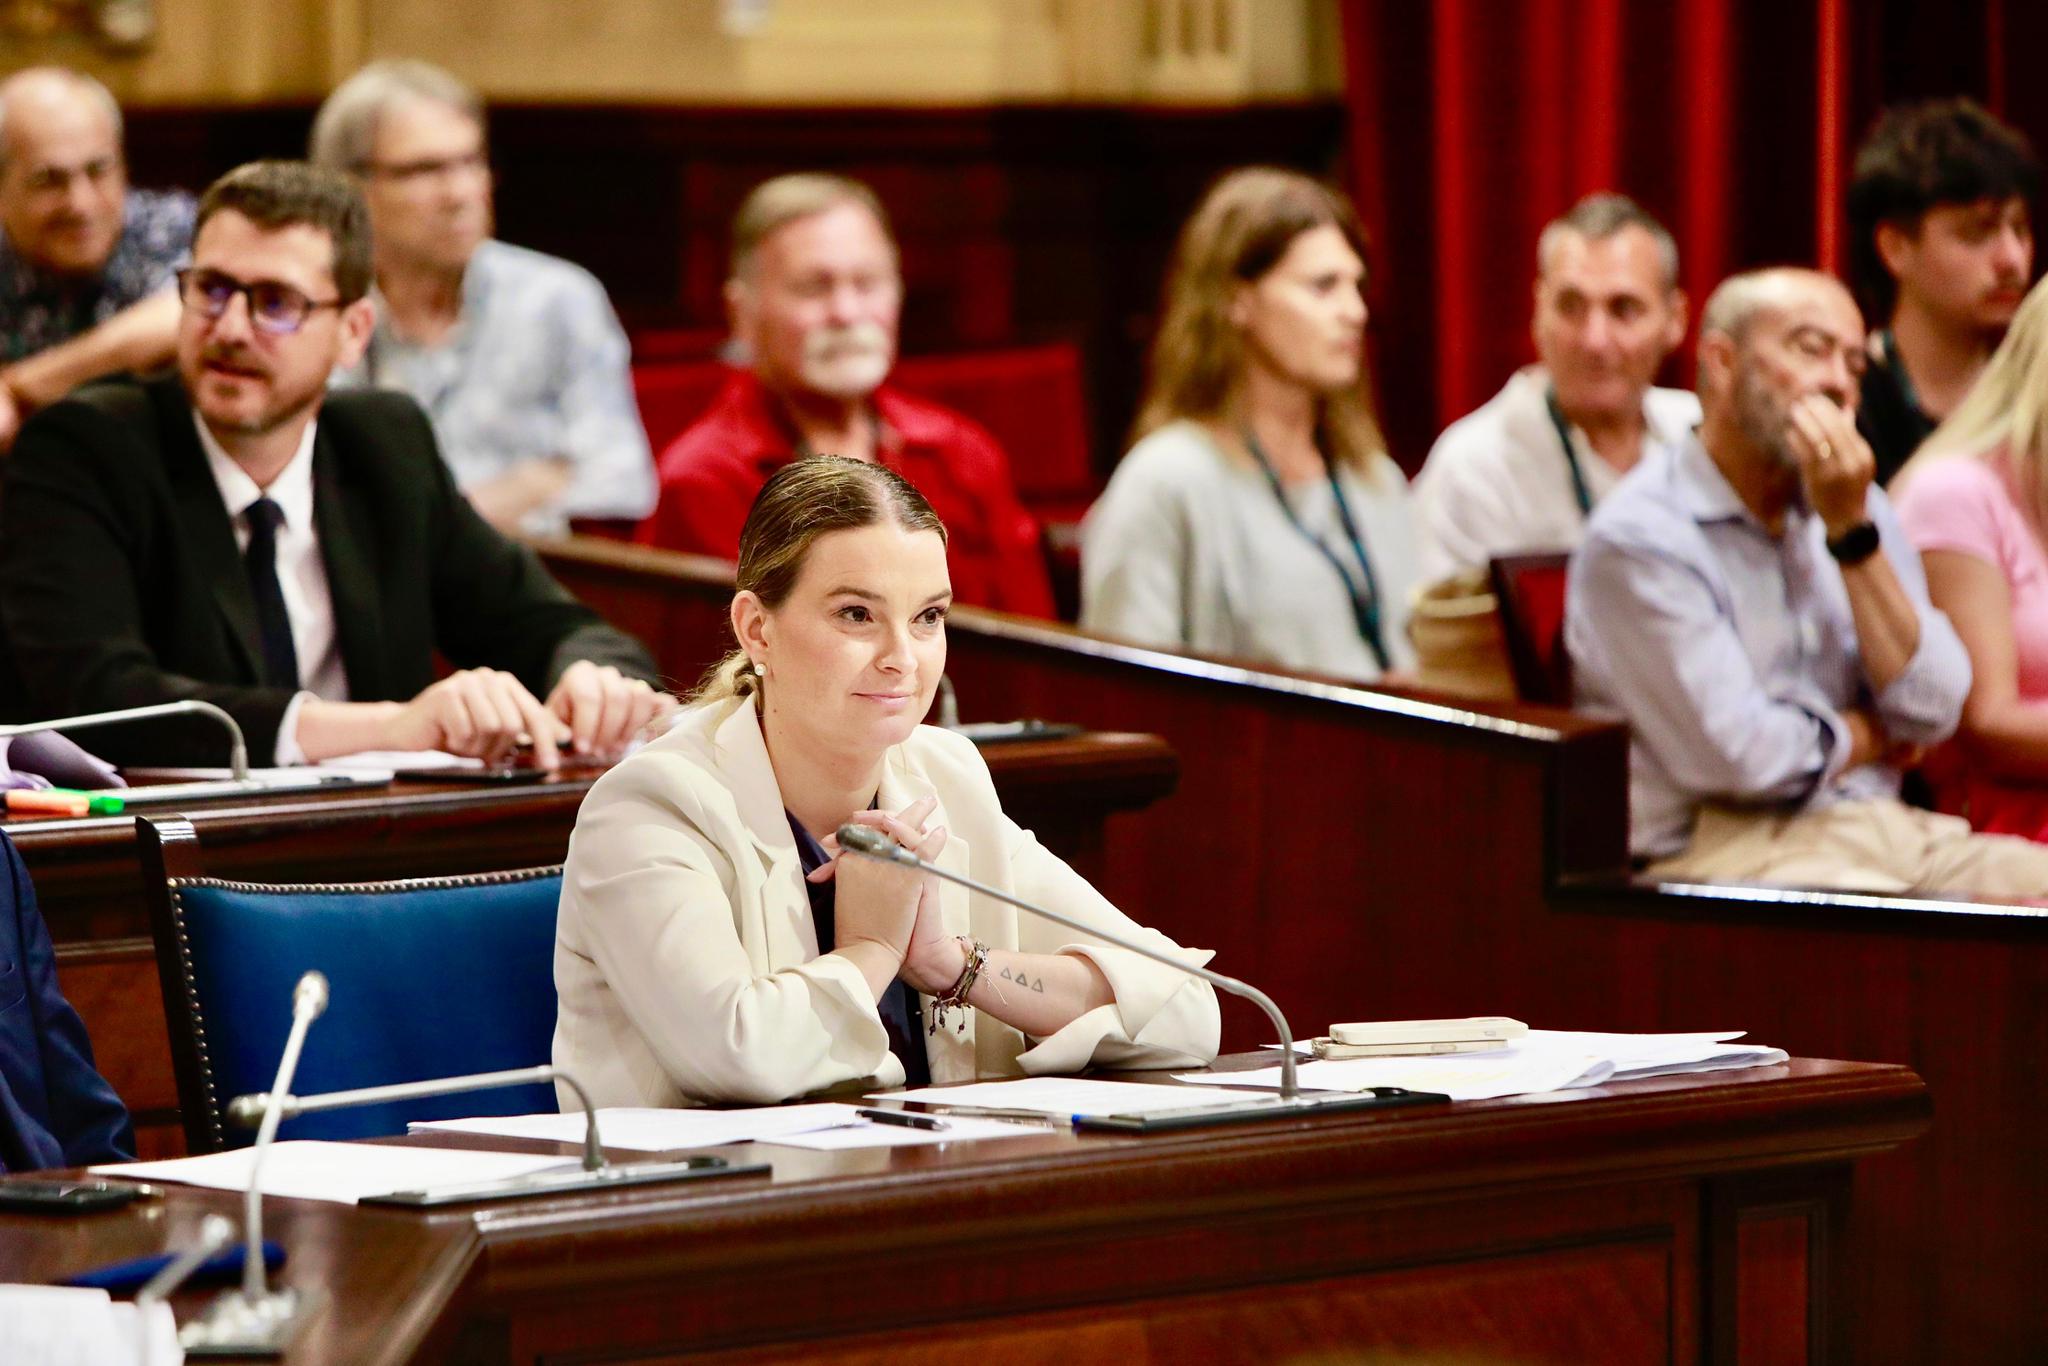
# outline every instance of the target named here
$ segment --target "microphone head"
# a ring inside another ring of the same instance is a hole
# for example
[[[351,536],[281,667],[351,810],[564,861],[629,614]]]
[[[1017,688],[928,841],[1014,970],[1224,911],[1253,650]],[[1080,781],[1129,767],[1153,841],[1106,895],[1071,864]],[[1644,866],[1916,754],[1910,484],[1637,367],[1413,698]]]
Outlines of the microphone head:
[[[267,1095],[259,1093],[237,1096],[230,1101],[227,1112],[229,1120],[240,1128],[257,1128],[261,1123],[266,1106]]]
[[[847,823],[838,829],[837,838],[841,847],[869,856],[892,861],[899,861],[906,851],[885,833],[872,827],[856,823]]]
[[[299,979],[294,992],[294,1014],[305,1014],[309,1019],[318,1018],[324,1011],[329,1001],[329,984],[323,973],[316,970],[309,970]]]

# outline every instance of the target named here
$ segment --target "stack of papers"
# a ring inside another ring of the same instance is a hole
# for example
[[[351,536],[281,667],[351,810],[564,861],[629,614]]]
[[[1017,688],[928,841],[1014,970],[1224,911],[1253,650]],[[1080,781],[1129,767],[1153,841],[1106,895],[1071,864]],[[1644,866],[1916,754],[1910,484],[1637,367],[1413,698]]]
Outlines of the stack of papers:
[[[734,1110],[636,1108],[630,1107],[600,1108],[597,1113],[600,1144],[607,1149],[655,1153],[772,1139],[856,1122],[853,1105],[821,1103]],[[514,1137],[580,1144],[585,1137],[586,1119],[582,1112],[505,1117],[478,1117],[411,1123],[409,1132],[443,1131],[502,1137]]]
[[[1731,1042],[1743,1037],[1743,1031],[1677,1034],[1616,1034],[1531,1030],[1519,1044],[1498,1051],[1450,1055],[1303,1061],[1297,1068],[1297,1082],[1303,1089],[1349,1091],[1388,1086],[1445,1094],[1455,1101],[1564,1090],[1665,1075],[1774,1065],[1788,1060],[1784,1049]],[[1277,1089],[1282,1073],[1278,1066],[1242,1072],[1177,1074],[1177,1081]]]
[[[936,1106],[1023,1112],[1059,1117],[1127,1115],[1243,1101],[1243,1094],[1217,1085],[1176,1086],[1047,1076],[880,1093],[870,1098],[929,1103]],[[1223,1076],[1205,1073],[1192,1076],[1198,1082],[1217,1083]]]
[[[602,1108],[597,1111],[600,1142],[606,1148],[647,1152],[661,1152],[751,1142],[820,1150],[920,1146],[1027,1134],[1038,1131],[1027,1125],[964,1117],[948,1118],[940,1131],[873,1123],[860,1117],[857,1107],[842,1103],[816,1103],[734,1110]],[[503,1117],[483,1117],[413,1123],[411,1132],[440,1131],[582,1143],[586,1120],[581,1113]]]
[[[274,1142],[263,1166],[261,1186],[265,1195],[352,1203],[394,1192],[511,1178],[565,1166],[565,1158],[556,1156],[304,1140]],[[234,1191],[247,1190],[254,1149],[242,1148],[208,1155],[161,1161],[100,1165],[91,1169],[95,1174],[184,1184]]]

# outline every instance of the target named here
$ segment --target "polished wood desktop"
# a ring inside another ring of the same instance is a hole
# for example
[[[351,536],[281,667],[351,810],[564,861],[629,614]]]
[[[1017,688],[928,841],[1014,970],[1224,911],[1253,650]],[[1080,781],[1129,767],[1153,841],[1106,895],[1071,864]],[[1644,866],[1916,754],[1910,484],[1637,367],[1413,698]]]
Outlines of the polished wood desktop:
[[[971,1359],[1155,1362],[1285,1359],[1615,1363],[1823,1362],[1849,1359],[1843,1277],[1851,1164],[1911,1140],[1928,1125],[1929,1095],[1907,1068],[1798,1060],[1784,1066],[1644,1081],[1568,1093],[1134,1137],[1037,1130],[1017,1138],[939,1147],[821,1153],[759,1145],[719,1151],[772,1165],[772,1174],[420,1215],[273,1199],[265,1229],[289,1250],[280,1281],[332,1295],[288,1362],[667,1360],[691,1352],[715,1361],[950,1362]],[[170,1186],[164,1200],[70,1221],[0,1216],[0,1280],[46,1281],[183,1243],[206,1211],[237,1214],[238,1196]],[[554,1145],[437,1136],[437,1145],[554,1150]],[[177,1302],[187,1315],[206,1297],[193,1292]]]
[[[1182,756],[1176,794],[1118,826],[1099,885],[1121,905],[1184,942],[1216,949],[1218,965],[1269,990],[1304,1033],[1336,1020],[1506,1014],[1550,1027],[1652,1031],[1737,1028],[1798,1054],[1910,1064],[1939,1096],[1941,1120],[1923,1143],[1858,1168],[1858,1245],[1882,1250],[1851,1270],[1853,1358],[1863,1361],[2037,1362],[2048,1358],[2048,1330],[2032,1268],[2048,1262],[2048,1202],[2042,1194],[2036,1136],[2048,1128],[2048,1094],[2037,1069],[2048,993],[2048,909],[1638,882],[1627,865],[1627,736],[1621,728],[1550,709],[1372,689],[1142,650],[1049,624],[958,608],[949,623],[949,669],[969,719],[1030,715],[1161,734]],[[671,667],[718,653],[730,570],[716,563],[631,548],[563,542],[543,552],[561,579],[631,630],[660,622]],[[1224,1004],[1225,1046],[1253,1046],[1265,1027],[1249,1006]]]
[[[254,882],[366,881],[559,864],[583,797],[602,769],[572,768],[535,783],[510,785],[404,780],[378,787],[237,798],[176,811],[196,827],[208,875]],[[61,985],[88,1025],[100,1068],[132,1110],[145,1156],[183,1152],[176,1095],[132,814],[106,817],[14,819],[3,826],[23,854],[57,949]],[[1092,733],[1061,738],[992,745],[983,750],[1005,808],[1038,832],[1044,844],[1092,876],[1099,875],[1107,821],[1115,813],[1137,810],[1170,792],[1177,778],[1177,757],[1157,736]]]

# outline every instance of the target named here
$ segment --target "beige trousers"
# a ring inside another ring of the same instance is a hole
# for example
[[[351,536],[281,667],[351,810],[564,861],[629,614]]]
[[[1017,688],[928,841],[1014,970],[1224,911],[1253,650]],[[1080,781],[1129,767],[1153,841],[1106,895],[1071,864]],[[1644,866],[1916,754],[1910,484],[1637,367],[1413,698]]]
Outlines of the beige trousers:
[[[1963,819],[1920,809],[1892,800],[1874,798],[1795,813],[1711,806],[1701,807],[1689,849],[1648,867],[1647,876],[1670,881],[1743,882],[1885,894],[1960,894],[2015,899],[2048,899],[2048,846],[2017,837],[1974,833]]]

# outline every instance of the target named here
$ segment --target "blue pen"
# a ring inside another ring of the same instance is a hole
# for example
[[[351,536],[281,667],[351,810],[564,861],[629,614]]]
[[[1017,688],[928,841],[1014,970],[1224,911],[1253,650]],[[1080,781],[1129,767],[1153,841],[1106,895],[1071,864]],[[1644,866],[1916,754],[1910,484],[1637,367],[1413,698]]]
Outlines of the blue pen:
[[[83,1272],[62,1283],[69,1286],[103,1289],[116,1296],[130,1294],[140,1290],[161,1270],[173,1260],[176,1254],[164,1253],[106,1265]],[[241,1279],[246,1244],[238,1241],[200,1264],[186,1284],[232,1282]],[[284,1264],[286,1253],[280,1244],[266,1240],[262,1246],[266,1271],[274,1272]]]

